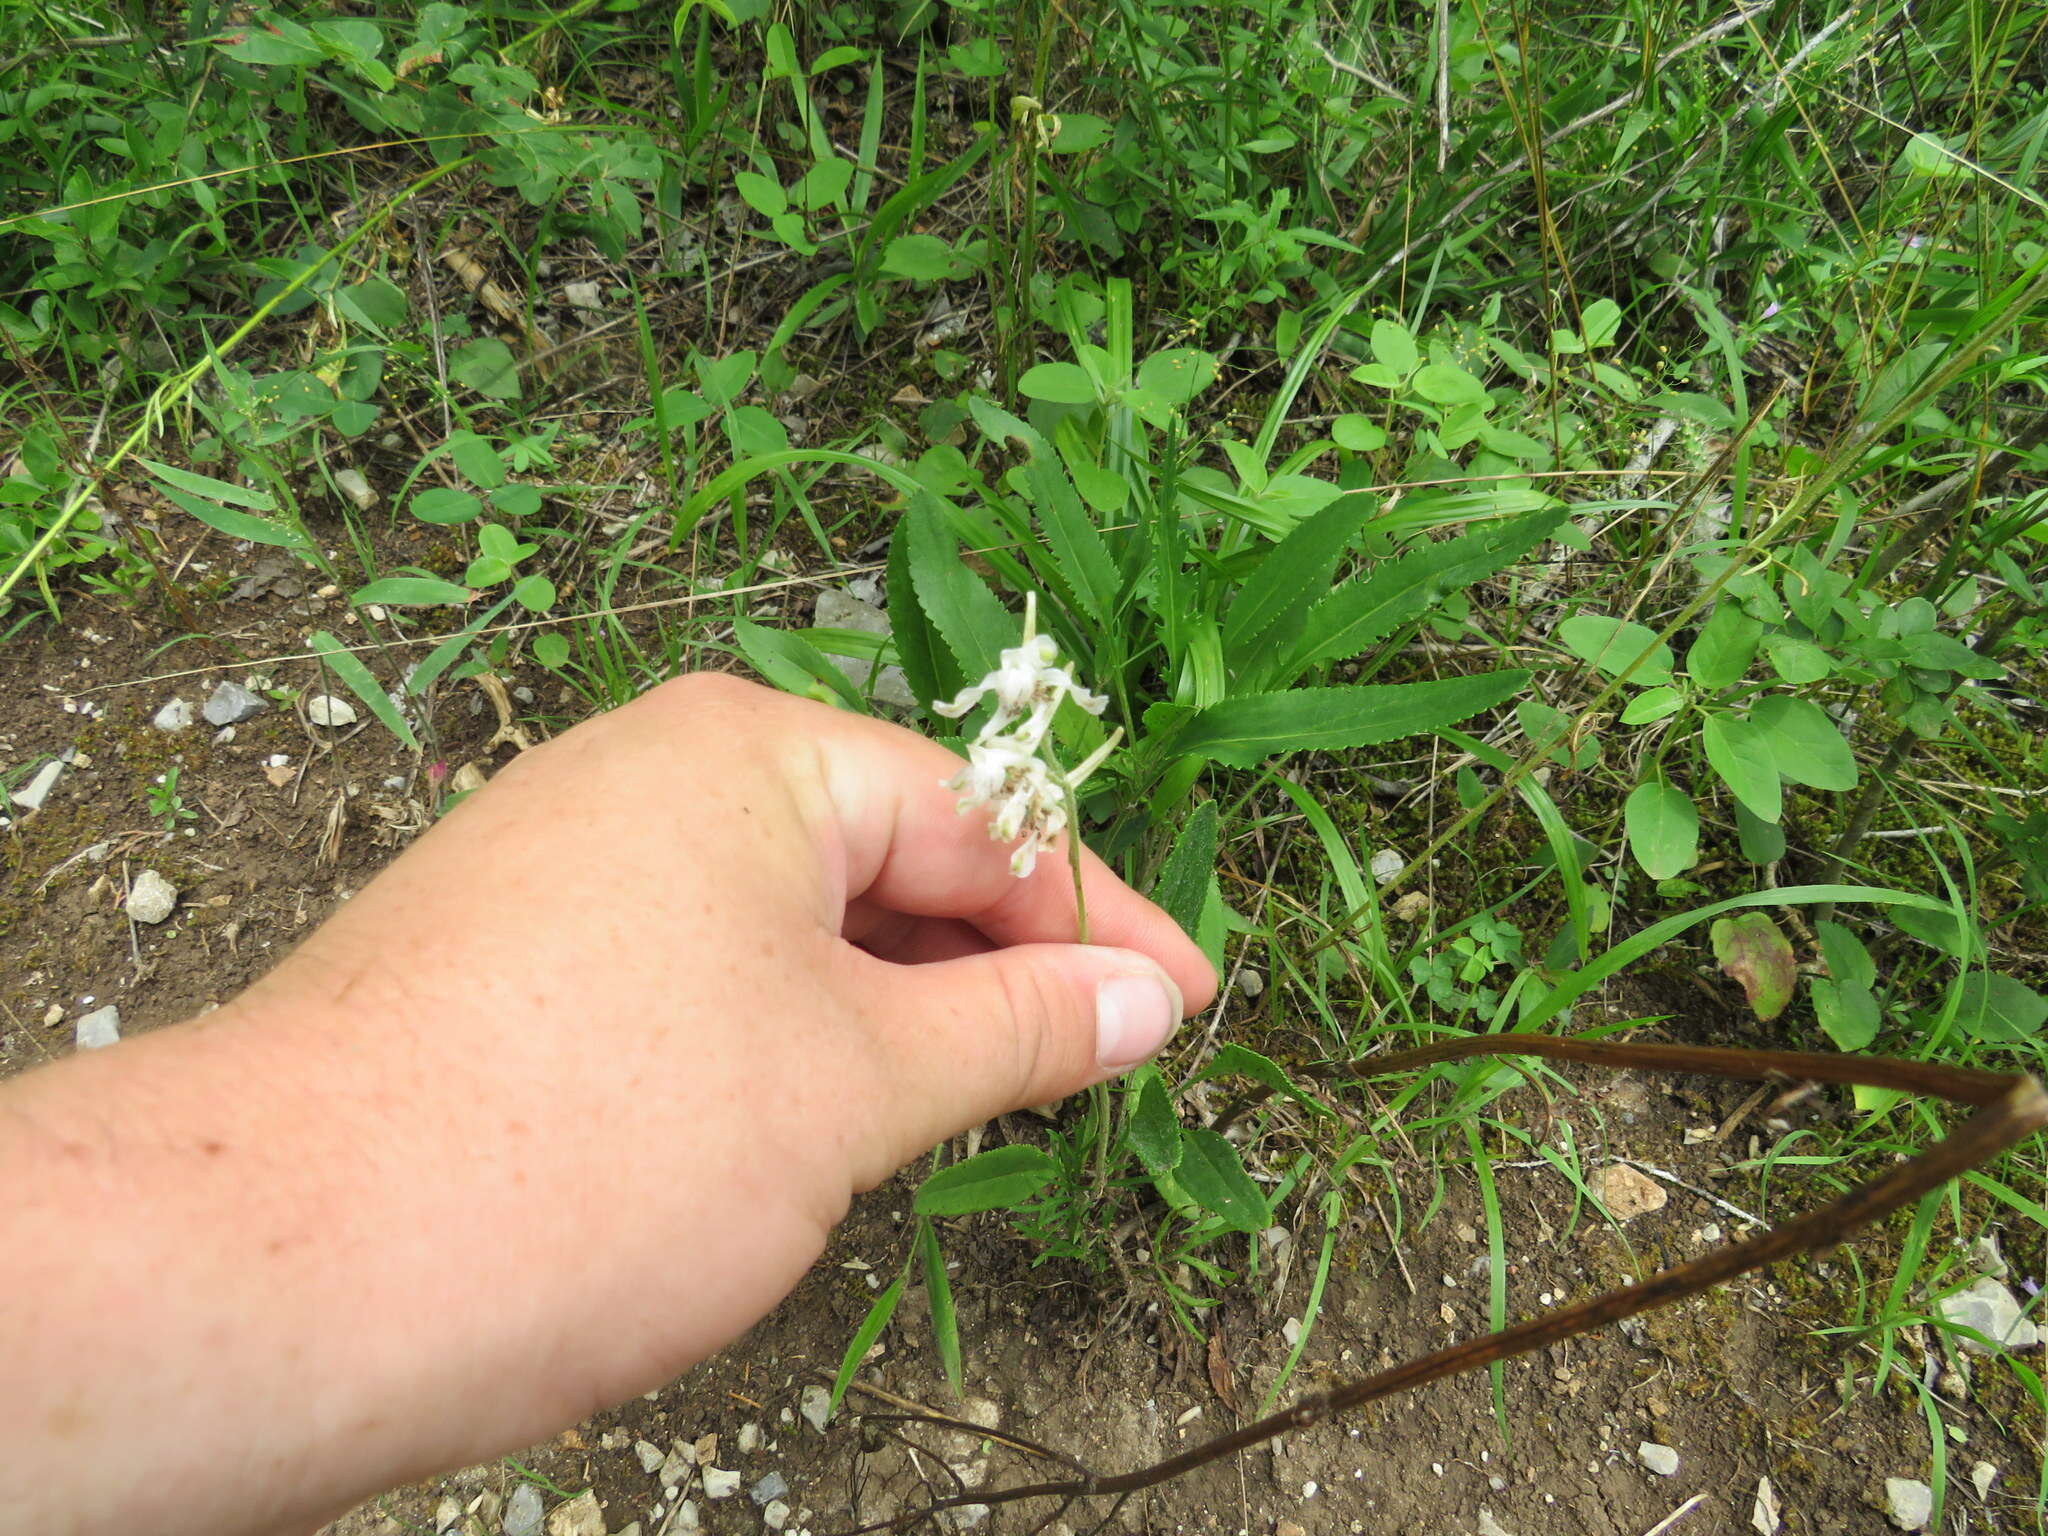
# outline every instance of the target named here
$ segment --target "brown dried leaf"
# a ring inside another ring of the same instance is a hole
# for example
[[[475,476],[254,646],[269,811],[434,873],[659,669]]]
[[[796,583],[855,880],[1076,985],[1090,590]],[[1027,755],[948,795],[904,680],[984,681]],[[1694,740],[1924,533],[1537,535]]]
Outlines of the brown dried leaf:
[[[1220,1326],[1208,1337],[1207,1360],[1207,1371],[1210,1384],[1218,1397],[1234,1414],[1237,1410],[1232,1366],[1227,1356]]]
[[[1751,1010],[1760,1021],[1768,1021],[1780,1015],[1791,1000],[1797,977],[1796,962],[1791,945],[1769,915],[1758,910],[1714,921],[1709,933],[1717,962],[1723,972],[1742,985]]]

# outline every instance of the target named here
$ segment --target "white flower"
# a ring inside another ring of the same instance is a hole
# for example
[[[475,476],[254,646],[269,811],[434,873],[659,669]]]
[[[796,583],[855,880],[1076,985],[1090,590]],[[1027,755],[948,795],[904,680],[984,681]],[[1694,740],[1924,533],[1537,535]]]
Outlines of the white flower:
[[[1068,667],[1057,666],[1058,650],[1052,637],[1035,633],[1035,594],[1027,594],[1023,641],[1018,646],[1001,651],[997,668],[949,701],[932,705],[936,712],[949,718],[961,718],[992,693],[997,709],[976,737],[984,744],[1006,734],[1032,752],[1040,745],[1062,698],[1069,698],[1090,714],[1100,715],[1108,703],[1107,697],[1091,693],[1080,685]]]

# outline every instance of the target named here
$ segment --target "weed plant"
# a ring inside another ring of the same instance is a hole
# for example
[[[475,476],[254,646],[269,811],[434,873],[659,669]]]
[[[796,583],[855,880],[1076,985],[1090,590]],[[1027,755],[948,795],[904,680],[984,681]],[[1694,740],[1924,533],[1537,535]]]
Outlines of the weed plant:
[[[0,7],[0,595],[10,636],[116,600],[205,632],[221,591],[192,572],[273,548],[339,590],[336,615],[295,637],[407,747],[427,747],[436,688],[485,669],[538,668],[591,708],[725,654],[789,690],[971,736],[932,713],[1013,645],[1024,600],[1108,709],[1054,720],[1062,761],[1121,738],[1074,813],[1087,838],[1263,998],[1046,1133],[938,1167],[920,1191],[912,1257],[847,1352],[850,1370],[919,1273],[949,1370],[960,1369],[940,1231],[961,1214],[1003,1208],[1040,1253],[1154,1282],[1185,1321],[1259,1275],[1266,1228],[1321,1235],[1308,1323],[1359,1191],[1385,1185],[1393,1134],[1479,1172],[1503,1318],[1503,1238],[1488,1160],[1511,1148],[1550,1160],[1586,1192],[1576,1132],[1527,1132],[1524,1090],[1571,1091],[1542,1068],[1444,1066],[1369,1112],[1335,1064],[1444,1033],[1588,1027],[1574,1004],[1644,967],[1714,968],[1759,1040],[2030,1068],[2041,1050],[2048,815],[2038,809],[2048,491],[2048,220],[2037,188],[2048,125],[2043,6],[1534,8],[1467,1],[1407,10],[1173,0],[810,6],[700,0],[668,10],[437,3],[67,11],[18,0]],[[2033,1147],[1922,1206],[1893,1265],[1877,1259],[1848,1310],[1888,1369],[1898,1333],[1968,1275],[1953,1245],[1991,1227],[2039,1243],[2041,1154]],[[1857,1091],[1849,1118],[1741,1166],[1837,1181],[1932,1134],[1884,1093]],[[876,582],[887,631],[789,623],[796,578]],[[915,706],[874,702],[895,667]]]

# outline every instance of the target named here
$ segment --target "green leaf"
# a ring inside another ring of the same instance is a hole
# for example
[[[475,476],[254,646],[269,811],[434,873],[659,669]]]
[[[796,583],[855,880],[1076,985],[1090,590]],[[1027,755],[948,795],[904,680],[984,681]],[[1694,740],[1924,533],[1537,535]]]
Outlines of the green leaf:
[[[962,562],[958,542],[948,531],[928,492],[915,495],[897,536],[909,539],[909,568],[917,600],[967,680],[977,681],[998,667],[1001,650],[1016,643],[1017,623],[975,572]]]
[[[1600,298],[1586,306],[1581,317],[1581,332],[1587,346],[1596,348],[1610,345],[1618,335],[1622,316],[1620,306],[1610,298]]]
[[[1419,350],[1415,339],[1405,326],[1393,320],[1385,318],[1373,321],[1370,334],[1370,346],[1375,359],[1399,378],[1413,372],[1419,362]]]
[[[1882,1025],[1882,1014],[1875,997],[1867,986],[1816,977],[1809,983],[1817,1021],[1835,1046],[1842,1051],[1861,1050],[1875,1039]]]
[[[1290,681],[1311,665],[1355,656],[1422,613],[1443,595],[1463,588],[1510,565],[1547,538],[1566,520],[1567,509],[1549,507],[1482,526],[1476,531],[1439,543],[1426,543],[1376,567],[1367,578],[1342,585],[1313,605],[1304,624],[1304,638],[1296,656],[1278,670],[1274,681]]]
[[[1773,667],[1784,682],[1797,686],[1816,682],[1830,675],[1835,668],[1832,659],[1823,648],[1809,641],[1781,634],[1765,637],[1763,644]]]
[[[1217,373],[1216,359],[1207,352],[1186,348],[1164,350],[1145,359],[1138,369],[1137,390],[1169,406],[1184,406],[1213,383]]]
[[[567,638],[558,632],[550,630],[535,636],[532,646],[532,654],[537,663],[550,670],[559,670],[567,663],[570,653],[570,646]]]
[[[434,487],[416,494],[409,503],[412,516],[430,524],[453,525],[468,522],[481,515],[484,505],[474,494],[454,488]]]
[[[1134,1074],[1132,1085],[1127,1095],[1127,1132],[1133,1149],[1149,1174],[1156,1178],[1174,1171],[1183,1157],[1182,1129],[1164,1083],[1156,1067],[1147,1065]]]
[[[1891,914],[1898,926],[1914,938],[1956,959],[1966,961],[1983,957],[1984,947],[1974,925],[1946,906],[1937,910],[1901,907]]]
[[[1669,646],[1658,641],[1654,632],[1639,624],[1609,616],[1580,613],[1567,618],[1557,626],[1557,637],[1577,656],[1608,677],[1626,676],[1631,685],[1642,686],[1671,683],[1674,658]]]
[[[166,485],[159,488],[164,496],[206,525],[232,538],[288,549],[309,560],[312,556],[312,547],[297,529],[280,522],[219,506]]]
[[[949,684],[955,679],[942,679],[939,670],[940,642],[918,600],[910,570],[910,542],[908,536],[892,538],[888,558],[886,589],[890,629],[906,679],[914,695],[925,705],[951,695]]]
[[[1055,154],[1076,153],[1097,147],[1108,140],[1112,126],[1101,117],[1086,113],[1063,113],[1058,115],[1059,128],[1046,148],[1047,152]]]
[[[1218,836],[1218,809],[1214,801],[1203,801],[1188,818],[1155,879],[1150,895],[1153,902],[1167,913],[1190,937],[1194,937],[1208,891],[1215,882]]]
[[[507,484],[489,492],[490,504],[495,511],[513,518],[529,516],[538,511],[543,503],[539,488],[525,484]]]
[[[1651,723],[1668,717],[1684,707],[1685,695],[1674,687],[1658,686],[1647,690],[1632,697],[1622,711],[1620,717],[1622,723],[1631,726]]]
[[[1505,671],[1411,684],[1308,688],[1230,698],[1200,711],[1171,743],[1173,751],[1238,767],[1252,767],[1273,754],[1303,750],[1337,750],[1392,741],[1454,724],[1498,705],[1527,685],[1527,672]]]
[[[1975,1039],[1992,1043],[2013,1043],[2034,1036],[2048,1020],[2048,999],[2009,976],[1984,970],[1974,970],[1964,977],[1959,990],[1956,1018],[1961,1027]]]
[[[1014,1144],[984,1152],[932,1174],[920,1185],[913,1198],[913,1210],[920,1216],[955,1216],[999,1209],[1020,1209],[1058,1176],[1058,1164],[1043,1149],[1026,1144]]]
[[[1228,1042],[1221,1046],[1193,1081],[1205,1081],[1231,1075],[1245,1076],[1279,1094],[1295,1101],[1322,1118],[1335,1118],[1330,1106],[1301,1089],[1278,1064],[1265,1055],[1235,1042]]]
[[[912,234],[893,238],[884,249],[880,264],[881,272],[923,282],[939,281],[955,276],[967,265],[946,240],[930,235]]]
[[[735,634],[742,654],[767,681],[784,691],[861,713],[869,712],[859,692],[848,677],[809,641],[789,632],[741,620],[735,623]]]
[[[1753,911],[1715,920],[1709,930],[1712,946],[1719,968],[1742,986],[1749,1005],[1757,1019],[1766,1022],[1778,1016],[1790,1001],[1797,978],[1796,961],[1790,944],[1768,913]]]
[[[1878,980],[1875,961],[1859,938],[1845,926],[1829,920],[1820,920],[1813,925],[1829,975],[1837,982],[1872,989]]]
[[[360,283],[337,290],[334,297],[337,312],[344,317],[381,332],[388,332],[403,323],[407,313],[407,301],[404,292],[388,280],[380,277],[371,277]]]
[[[1120,586],[1119,573],[1075,487],[1052,452],[1037,451],[1024,467],[1025,481],[1030,490],[1046,540],[1062,577],[1082,611],[1099,625],[1106,623],[1115,605]]]
[[[1731,686],[1742,679],[1753,659],[1763,632],[1761,623],[1731,601],[1724,601],[1715,610],[1686,654],[1686,671],[1700,687],[1716,690]]]
[[[1738,800],[1735,807],[1739,849],[1746,860],[1759,865],[1768,865],[1783,859],[1788,842],[1782,827],[1758,817]]]
[[[1342,448],[1357,453],[1373,452],[1385,446],[1389,438],[1385,428],[1372,418],[1360,413],[1346,413],[1335,418],[1330,425],[1331,438]]]
[[[145,458],[137,459],[165,484],[209,500],[258,511],[275,510],[275,500],[267,493]]]
[[[1018,389],[1029,398],[1056,403],[1073,404],[1089,404],[1096,401],[1097,395],[1093,382],[1085,371],[1075,364],[1054,362],[1036,365],[1024,373],[1018,381]]]
[[[907,1277],[907,1271],[901,1274],[875,1298],[861,1324],[850,1340],[840,1362],[827,1412],[827,1420],[836,1410],[859,1367],[892,1318],[901,1297]]]
[[[376,681],[362,662],[331,634],[321,630],[309,636],[309,643],[322,657],[326,665],[401,743],[414,752],[421,750],[419,741],[390,696]]]
[[[1415,392],[1430,403],[1441,406],[1483,402],[1488,398],[1482,382],[1464,369],[1451,364],[1430,363],[1417,370],[1410,382]]]
[[[1769,740],[1759,728],[1740,716],[1719,712],[1707,714],[1702,726],[1702,742],[1709,762],[1741,804],[1762,821],[1776,825],[1782,814],[1782,785]]]
[[[1625,824],[1631,850],[1647,875],[1656,880],[1675,878],[1697,863],[1699,847],[1699,815],[1689,796],[1667,782],[1657,780],[1640,783],[1628,797],[1625,807]]]
[[[537,614],[544,613],[555,605],[557,594],[555,584],[545,575],[535,573],[522,578],[512,588],[512,598],[528,611]]]
[[[1795,783],[1826,791],[1844,791],[1854,788],[1860,776],[1853,749],[1824,709],[1810,700],[1772,694],[1757,701],[1750,711],[1749,720],[1764,736],[1780,777]]]
[[[956,1311],[949,1277],[935,1228],[929,1220],[919,1220],[916,1238],[933,1332],[934,1346],[956,1398],[964,1394],[964,1378]]]
[[[355,591],[350,598],[351,605],[375,604],[405,607],[434,607],[467,604],[475,595],[470,588],[437,578],[417,577],[390,577],[371,582]]]
[[[1231,601],[1221,630],[1225,654],[1233,673],[1241,678],[1263,680],[1282,656],[1294,649],[1312,606],[1328,592],[1330,580],[1345,552],[1380,505],[1377,498],[1362,492],[1340,497],[1301,522],[1267,550]]]
[[[471,483],[484,490],[494,489],[504,484],[507,478],[506,467],[497,449],[486,439],[473,431],[459,430],[446,438],[445,447],[457,468]]]
[[[506,342],[494,337],[488,337],[469,342],[451,353],[448,360],[449,378],[458,385],[495,399],[515,399],[521,397],[522,389],[517,361]]]
[[[1183,1129],[1183,1155],[1173,1175],[1187,1194],[1206,1210],[1222,1218],[1233,1230],[1256,1235],[1272,1223],[1267,1201],[1245,1171],[1235,1148],[1216,1132],[1203,1126]]]

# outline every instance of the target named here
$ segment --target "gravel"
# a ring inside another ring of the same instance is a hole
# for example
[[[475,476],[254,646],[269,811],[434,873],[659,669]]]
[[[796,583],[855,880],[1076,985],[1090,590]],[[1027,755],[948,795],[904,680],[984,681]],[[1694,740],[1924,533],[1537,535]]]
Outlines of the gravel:
[[[657,1476],[664,1490],[673,1488],[686,1479],[696,1464],[696,1457],[692,1448],[679,1439],[659,1465]]]
[[[307,699],[306,716],[311,724],[322,728],[337,729],[355,724],[359,717],[353,705],[343,698],[328,694],[319,694]]]
[[[502,1523],[503,1536],[542,1536],[544,1518],[542,1498],[533,1484],[521,1482],[508,1499]]]
[[[644,1472],[651,1476],[655,1474],[664,1462],[664,1453],[659,1447],[646,1440],[638,1440],[634,1448]]]
[[[1982,1276],[1970,1288],[1937,1301],[1937,1309],[1947,1322],[1976,1330],[1992,1340],[2002,1341],[2007,1349],[2018,1351],[2033,1349],[2041,1343],[2041,1331],[2025,1315],[2013,1291],[1996,1279]],[[1961,1340],[1964,1350],[1982,1354],[1992,1352],[1989,1346],[1964,1336]]]
[[[606,1524],[594,1490],[588,1490],[574,1498],[559,1505],[547,1516],[546,1529],[548,1536],[607,1536]]]
[[[12,802],[26,812],[40,809],[67,767],[71,754],[68,752],[43,764],[23,787],[12,793]]]
[[[80,1017],[75,1023],[75,1038],[78,1049],[98,1049],[116,1044],[119,1039],[120,1014],[117,1005],[107,1005]]]
[[[705,1495],[711,1499],[722,1499],[732,1496],[739,1489],[742,1479],[740,1471],[708,1467],[702,1468],[702,1485]]]
[[[756,1504],[763,1506],[780,1499],[791,1490],[781,1471],[771,1471],[756,1482],[750,1490],[750,1496]]]
[[[1917,1480],[1888,1477],[1885,1481],[1886,1514],[1899,1530],[1911,1531],[1923,1529],[1932,1516],[1932,1493],[1928,1485]]]
[[[267,708],[266,701],[240,684],[230,680],[224,680],[214,690],[202,707],[202,713],[207,723],[216,727],[228,726],[250,719]]]
[[[783,1530],[787,1523],[791,1512],[789,1506],[778,1498],[770,1503],[763,1509],[763,1520],[768,1530],[779,1532]]]
[[[152,724],[160,732],[173,733],[187,729],[192,725],[194,717],[191,705],[181,697],[173,697],[160,708],[153,717]]]
[[[1637,1456],[1643,1466],[1656,1475],[1667,1477],[1675,1475],[1679,1469],[1680,1460],[1678,1452],[1671,1447],[1653,1442],[1644,1442],[1638,1445]]]
[[[825,1430],[831,1409],[831,1394],[822,1385],[812,1384],[804,1388],[800,1396],[800,1410],[803,1417],[815,1430],[822,1434]]]
[[[164,876],[152,869],[144,869],[134,880],[125,903],[125,912],[136,923],[151,925],[162,923],[171,915],[177,903],[179,891]]]

